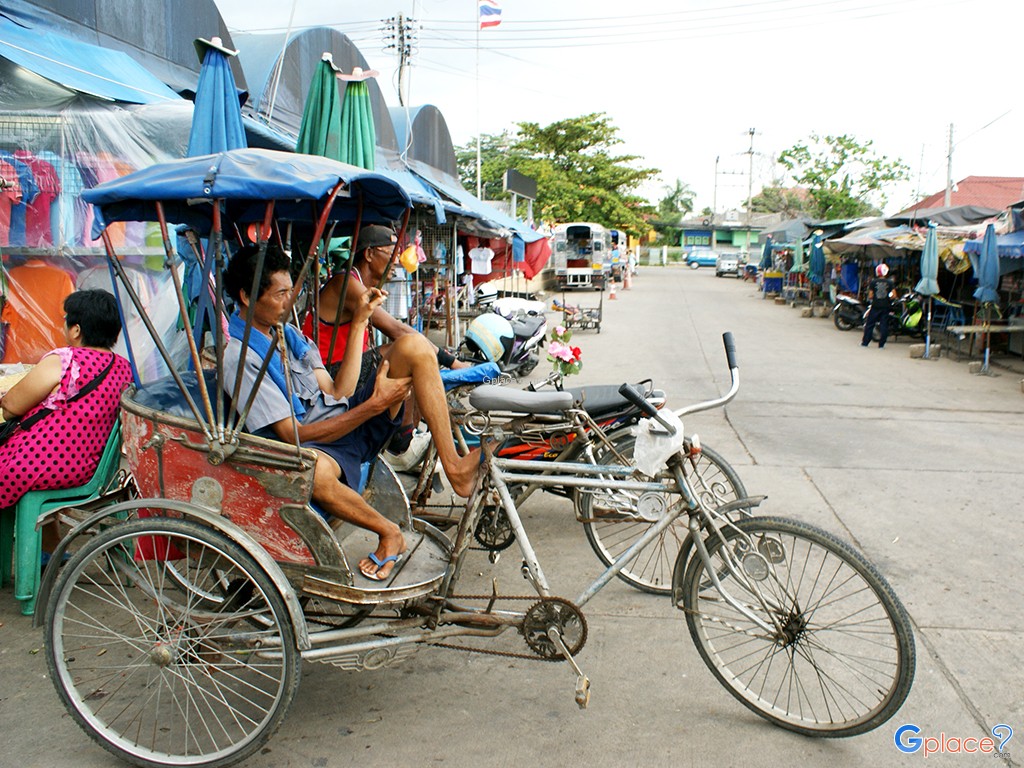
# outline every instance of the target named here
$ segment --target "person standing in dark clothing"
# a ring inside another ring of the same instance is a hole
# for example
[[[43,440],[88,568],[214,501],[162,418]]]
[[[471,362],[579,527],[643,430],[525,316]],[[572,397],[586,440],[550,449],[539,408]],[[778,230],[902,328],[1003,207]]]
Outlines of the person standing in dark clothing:
[[[876,277],[868,284],[867,293],[870,305],[865,323],[861,346],[867,347],[872,339],[873,329],[877,323],[880,329],[879,348],[884,348],[888,334],[888,323],[893,300],[896,296],[895,285],[894,281],[888,277],[889,269],[886,264],[880,263],[875,270]]]

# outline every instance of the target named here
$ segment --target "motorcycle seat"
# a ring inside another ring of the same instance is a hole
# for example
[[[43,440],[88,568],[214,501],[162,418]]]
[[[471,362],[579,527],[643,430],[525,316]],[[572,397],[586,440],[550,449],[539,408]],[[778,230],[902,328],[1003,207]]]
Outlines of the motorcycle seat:
[[[546,324],[546,318],[542,315],[526,315],[515,318],[512,322],[516,335],[522,338],[531,338],[540,328]]]
[[[618,385],[589,385],[581,387],[569,388],[564,391],[571,393],[578,406],[583,408],[594,418],[635,407],[618,392]],[[655,400],[659,398],[664,399],[664,393],[655,389],[651,395],[651,399]]]
[[[507,411],[519,413],[557,413],[572,409],[574,402],[574,396],[568,391],[537,392],[484,384],[471,391],[469,400],[471,407],[482,412],[495,411]]]

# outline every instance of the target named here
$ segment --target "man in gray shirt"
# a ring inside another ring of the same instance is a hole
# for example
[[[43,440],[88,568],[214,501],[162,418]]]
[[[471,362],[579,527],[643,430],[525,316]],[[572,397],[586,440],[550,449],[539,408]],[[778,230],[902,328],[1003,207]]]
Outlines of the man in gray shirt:
[[[229,322],[230,339],[225,352],[225,387],[233,393],[237,375],[241,370],[243,394],[251,391],[267,351],[274,342],[272,328],[283,328],[288,358],[287,370],[275,353],[245,421],[247,432],[291,443],[297,430],[300,443],[318,451],[312,499],[331,515],[378,533],[378,549],[359,562],[360,571],[369,579],[385,580],[407,547],[399,527],[371,508],[353,486],[358,486],[360,464],[378,453],[400,423],[404,399],[414,390],[437,447],[439,458],[455,494],[469,496],[480,460],[477,451],[460,458],[452,437],[447,404],[434,350],[424,336],[413,333],[396,341],[389,357],[359,390],[356,386],[360,370],[362,336],[369,318],[385,297],[377,288],[367,291],[351,323],[345,357],[336,375],[332,378],[323,365],[318,350],[294,326],[282,325],[289,316],[292,287],[289,257],[276,246],[268,245],[257,298],[253,302],[250,293],[259,253],[255,245],[242,248],[232,257],[225,275],[225,290],[239,307]],[[253,325],[243,361],[241,340],[250,306],[253,312]]]

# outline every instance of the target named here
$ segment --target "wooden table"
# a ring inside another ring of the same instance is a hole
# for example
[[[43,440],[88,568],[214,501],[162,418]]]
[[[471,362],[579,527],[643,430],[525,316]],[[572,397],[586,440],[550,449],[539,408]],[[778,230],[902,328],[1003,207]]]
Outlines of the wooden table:
[[[1017,333],[1024,332],[1024,325],[989,324],[961,325],[946,326],[946,332],[957,336],[957,360],[961,360],[961,352],[960,343],[965,336],[972,336],[968,357],[973,356],[975,339],[986,334],[1007,333]]]

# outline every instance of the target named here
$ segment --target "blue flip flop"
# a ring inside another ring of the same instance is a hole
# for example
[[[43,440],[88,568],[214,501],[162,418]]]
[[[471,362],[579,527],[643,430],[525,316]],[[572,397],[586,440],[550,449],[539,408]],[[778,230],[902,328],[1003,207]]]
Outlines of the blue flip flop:
[[[386,579],[388,576],[382,577],[378,576],[380,569],[390,562],[399,563],[403,557],[402,553],[389,556],[382,559],[378,558],[374,552],[370,552],[367,557],[373,562],[377,569],[374,573],[367,573],[365,570],[359,569],[363,576],[371,580],[380,581]],[[394,569],[387,575],[390,576]]]

